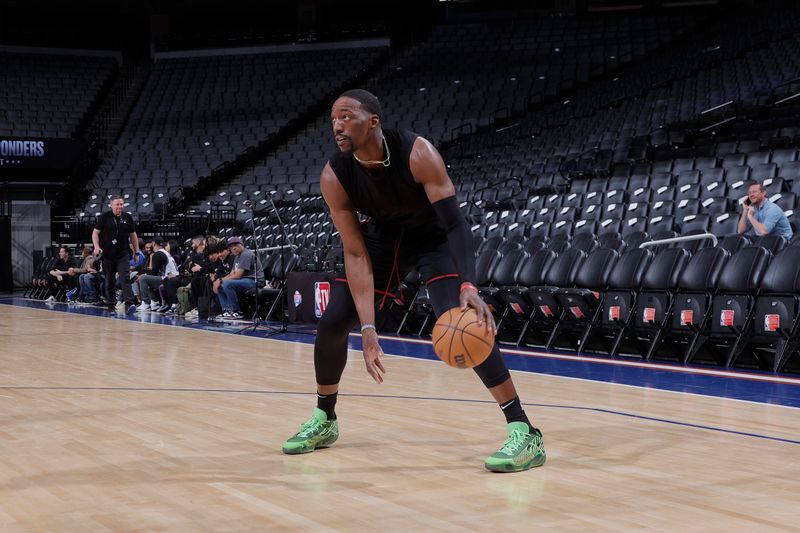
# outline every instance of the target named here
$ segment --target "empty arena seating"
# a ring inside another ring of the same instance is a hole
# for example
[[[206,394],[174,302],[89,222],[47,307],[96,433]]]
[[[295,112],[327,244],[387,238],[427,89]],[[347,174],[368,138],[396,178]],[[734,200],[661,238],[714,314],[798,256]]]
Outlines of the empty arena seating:
[[[113,58],[0,52],[0,109],[0,136],[70,138],[74,136],[80,123],[97,97],[104,84],[110,79],[117,65]]]
[[[493,117],[524,112],[531,104],[538,103],[639,58],[671,41],[692,22],[678,17],[632,17],[621,20],[615,19],[578,20],[572,19],[517,20],[513,22],[450,25],[437,28],[426,42],[410,49],[394,61],[385,74],[372,88],[381,98],[389,120],[411,130],[423,132],[437,143],[452,135],[453,131],[470,131],[489,124]]]
[[[231,161],[244,152],[275,134],[332,91],[354,76],[381,53],[381,47],[347,51],[348,61],[341,64],[339,50],[309,51],[268,54],[241,55],[160,60],[154,64],[150,77],[118,142],[108,155],[91,184],[93,196],[85,207],[85,212],[94,213],[105,203],[101,200],[110,194],[128,194],[126,210],[142,214],[152,213],[155,204],[164,203],[225,162]],[[289,158],[279,167],[285,170],[283,177],[298,176],[295,183],[306,185],[309,181],[305,166]]]

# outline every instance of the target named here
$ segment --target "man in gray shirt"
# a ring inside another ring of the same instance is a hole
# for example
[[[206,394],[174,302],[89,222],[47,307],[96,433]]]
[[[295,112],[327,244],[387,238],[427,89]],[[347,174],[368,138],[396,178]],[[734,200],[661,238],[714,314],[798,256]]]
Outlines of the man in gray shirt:
[[[255,253],[245,248],[240,237],[231,237],[227,242],[229,250],[233,257],[231,272],[220,280],[221,284],[218,294],[220,305],[223,311],[221,318],[240,319],[244,318],[240,310],[239,295],[245,293],[249,290],[262,285],[264,280],[263,269]]]

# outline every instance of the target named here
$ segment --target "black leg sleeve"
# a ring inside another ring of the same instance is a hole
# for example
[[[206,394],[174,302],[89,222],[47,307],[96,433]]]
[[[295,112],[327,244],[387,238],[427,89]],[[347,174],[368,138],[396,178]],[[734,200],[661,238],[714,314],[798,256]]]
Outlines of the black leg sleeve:
[[[336,281],[333,286],[329,304],[319,322],[317,335],[314,348],[314,356],[316,380],[319,385],[331,385],[338,384],[346,364],[348,339],[350,331],[358,324],[358,317],[354,302],[347,283]]]

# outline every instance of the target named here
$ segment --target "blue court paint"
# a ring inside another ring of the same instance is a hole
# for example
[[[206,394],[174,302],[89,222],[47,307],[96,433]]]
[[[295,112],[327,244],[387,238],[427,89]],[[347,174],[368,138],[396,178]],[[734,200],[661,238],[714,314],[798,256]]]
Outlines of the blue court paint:
[[[561,353],[551,353],[513,349],[502,349],[509,368],[514,370],[549,375],[711,396],[800,408],[800,377],[762,372],[748,372],[664,363],[653,363]],[[202,323],[177,316],[167,316],[155,313],[134,314],[117,316],[104,308],[57,303],[53,304],[18,298],[1,298],[0,304],[11,305],[139,322],[200,329],[286,341],[310,344],[314,342],[313,328],[292,325],[287,333],[275,332],[276,324],[259,324],[254,330],[251,323]],[[437,360],[429,341],[391,336],[381,336],[381,343],[385,353],[422,359]],[[351,334],[349,346],[357,350],[361,348],[360,335]]]

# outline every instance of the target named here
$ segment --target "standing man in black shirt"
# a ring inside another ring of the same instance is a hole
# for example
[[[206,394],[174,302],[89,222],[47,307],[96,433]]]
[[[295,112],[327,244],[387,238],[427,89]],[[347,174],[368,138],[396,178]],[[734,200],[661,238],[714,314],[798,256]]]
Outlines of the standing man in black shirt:
[[[133,312],[135,308],[135,303],[132,291],[130,277],[130,248],[128,244],[132,244],[134,255],[139,253],[139,242],[134,221],[130,214],[123,212],[123,197],[115,195],[110,198],[110,211],[104,212],[98,218],[92,236],[95,255],[102,255],[102,265],[105,276],[105,296],[108,303],[116,302],[115,288],[116,276],[119,276],[122,289],[122,301],[117,302],[116,308],[117,312]]]
[[[346,273],[334,282],[329,304],[319,323],[314,355],[317,389],[317,407],[298,433],[284,443],[283,452],[289,454],[306,453],[332,445],[339,437],[335,409],[340,379],[346,363],[348,339],[351,329],[360,324],[365,369],[377,383],[382,383],[385,371],[381,358],[383,354],[375,327],[375,301],[389,298],[404,273],[416,267],[425,281],[437,317],[452,307],[474,308],[480,323],[495,331],[494,318],[475,287],[475,258],[471,231],[456,201],[455,190],[439,152],[428,141],[413,133],[382,128],[380,103],[375,96],[363,89],[344,92],[334,103],[331,112],[332,129],[339,150],[330,158],[321,175],[321,190],[342,240]],[[498,472],[516,472],[543,465],[546,457],[541,433],[527,418],[504,360],[496,345],[487,360],[473,369],[506,415],[508,438],[500,449],[485,460],[485,468]],[[369,217],[367,224],[359,223],[359,213]]]

